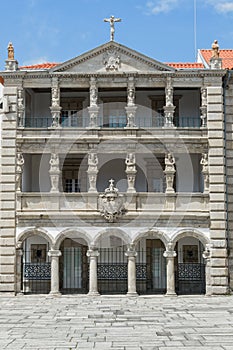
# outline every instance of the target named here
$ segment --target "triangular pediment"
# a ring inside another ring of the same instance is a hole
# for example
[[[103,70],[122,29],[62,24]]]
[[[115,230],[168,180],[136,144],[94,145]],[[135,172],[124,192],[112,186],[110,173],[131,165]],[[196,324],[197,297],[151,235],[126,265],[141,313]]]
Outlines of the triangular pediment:
[[[136,72],[141,73],[161,71],[174,71],[174,68],[168,66],[160,62],[146,56],[121,44],[111,41],[94,49],[74,58],[59,65],[50,70],[53,72],[81,73],[85,74],[98,73],[125,73]]]

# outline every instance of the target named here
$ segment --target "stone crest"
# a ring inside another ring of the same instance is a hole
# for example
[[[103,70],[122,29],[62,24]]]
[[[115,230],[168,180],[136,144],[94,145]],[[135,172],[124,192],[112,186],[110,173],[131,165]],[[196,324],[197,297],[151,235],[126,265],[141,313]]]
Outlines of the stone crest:
[[[110,49],[104,53],[103,58],[103,62],[107,71],[118,71],[119,68],[121,63],[120,57],[119,53],[115,50],[114,49]]]
[[[114,185],[114,180],[112,179],[108,181],[110,182],[109,187],[106,188],[104,194],[99,195],[99,199],[98,201],[100,214],[109,222],[112,223],[114,222],[121,216],[126,212],[124,205],[125,203],[125,199],[123,195],[119,194],[118,190]]]

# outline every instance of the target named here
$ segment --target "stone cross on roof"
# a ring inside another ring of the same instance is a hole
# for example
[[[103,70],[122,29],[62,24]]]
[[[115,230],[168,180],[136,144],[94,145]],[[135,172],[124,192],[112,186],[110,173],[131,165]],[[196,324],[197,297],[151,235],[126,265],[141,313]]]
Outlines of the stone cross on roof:
[[[113,16],[109,17],[111,18],[106,18],[105,17],[104,22],[109,22],[110,24],[110,40],[112,41],[114,40],[115,28],[115,22],[121,22],[121,19],[120,18],[116,18]]]

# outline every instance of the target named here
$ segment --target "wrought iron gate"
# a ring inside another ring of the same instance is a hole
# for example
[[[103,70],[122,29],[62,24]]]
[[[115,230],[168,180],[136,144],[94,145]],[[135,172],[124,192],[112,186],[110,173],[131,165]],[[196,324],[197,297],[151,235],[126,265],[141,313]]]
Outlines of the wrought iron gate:
[[[201,263],[178,263],[177,265],[176,278],[176,290],[177,294],[185,294],[183,295],[192,294],[205,294],[206,287],[205,280],[205,264]]]
[[[29,251],[24,251],[23,253],[21,267],[21,288],[23,293],[28,294],[45,294],[50,292],[51,280],[51,265],[49,259],[47,255],[47,249],[42,249],[39,244],[37,247]]]
[[[61,246],[62,255],[60,258],[60,291],[65,294],[66,293],[87,293],[88,289],[88,268],[86,252],[87,252],[87,247],[83,245],[77,243],[69,239],[66,239]]]
[[[118,246],[120,247],[108,248],[100,248],[99,253],[97,269],[98,287],[100,293],[103,294],[109,293],[110,294],[123,294],[127,293],[127,274],[128,268],[127,261],[127,257],[125,256],[126,248],[125,246]]]
[[[163,255],[165,249],[163,244],[160,240],[156,239],[146,239],[146,248],[141,248],[137,250],[136,265],[136,278],[137,292],[140,294],[164,294],[166,291],[166,260]]]

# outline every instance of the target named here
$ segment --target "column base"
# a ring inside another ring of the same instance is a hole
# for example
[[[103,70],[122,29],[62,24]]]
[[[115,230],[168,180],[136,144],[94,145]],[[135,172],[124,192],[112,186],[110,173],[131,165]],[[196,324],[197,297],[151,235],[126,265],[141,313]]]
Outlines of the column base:
[[[100,296],[100,293],[98,292],[88,292],[88,294],[86,295],[91,296]]]
[[[138,293],[136,292],[127,292],[126,296],[132,297],[130,296],[134,297],[138,296]]]
[[[63,295],[59,292],[55,292],[51,291],[49,294],[49,296],[51,296],[54,297],[52,296],[57,297]]]
[[[175,297],[178,295],[174,292],[168,292],[164,295],[170,297],[171,296]]]

